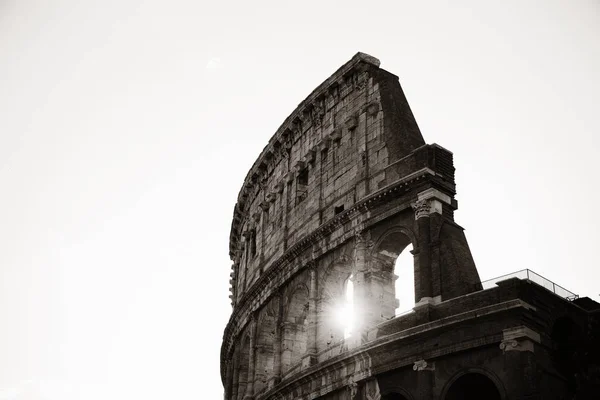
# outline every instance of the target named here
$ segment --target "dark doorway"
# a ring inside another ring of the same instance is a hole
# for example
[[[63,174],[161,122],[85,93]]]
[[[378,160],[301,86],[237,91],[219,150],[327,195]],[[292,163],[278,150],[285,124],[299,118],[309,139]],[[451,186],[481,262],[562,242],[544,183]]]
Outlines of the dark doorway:
[[[486,376],[478,373],[469,373],[460,377],[452,384],[445,397],[445,400],[479,400],[483,399],[488,400],[500,400],[501,398],[500,394],[495,384]]]

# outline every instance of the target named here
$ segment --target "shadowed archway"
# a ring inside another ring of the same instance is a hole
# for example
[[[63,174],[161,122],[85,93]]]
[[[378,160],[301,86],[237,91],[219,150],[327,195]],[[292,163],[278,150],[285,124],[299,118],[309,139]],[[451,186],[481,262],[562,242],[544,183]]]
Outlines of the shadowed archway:
[[[480,373],[468,373],[461,376],[452,383],[443,400],[479,400],[483,399],[488,400],[501,400],[501,396],[499,391],[494,382],[486,376]]]

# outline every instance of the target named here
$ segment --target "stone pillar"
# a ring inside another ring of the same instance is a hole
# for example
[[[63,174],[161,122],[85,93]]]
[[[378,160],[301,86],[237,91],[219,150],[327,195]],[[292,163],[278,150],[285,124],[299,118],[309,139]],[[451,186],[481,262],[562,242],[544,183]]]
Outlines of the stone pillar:
[[[248,381],[246,387],[246,392],[244,396],[244,400],[253,400],[254,390],[255,368],[256,340],[256,323],[254,315],[252,318],[251,327],[249,347],[249,356],[248,377]]]
[[[353,294],[354,319],[355,323],[353,329],[351,343],[348,345],[352,348],[359,346],[366,341],[366,336],[368,329],[374,325],[375,319],[374,307],[370,285],[370,278],[368,268],[368,262],[367,258],[368,248],[372,245],[369,239],[369,233],[360,233],[355,236],[355,249],[353,269],[354,296]]]
[[[417,246],[418,250],[415,255],[418,257],[417,273],[415,275],[415,295],[416,307],[425,304],[435,304],[441,301],[441,287],[440,266],[440,255],[439,257],[440,244],[439,229],[441,225],[441,218],[443,215],[443,204],[451,205],[452,201],[450,196],[434,188],[429,188],[417,194],[417,201],[411,205],[415,211],[415,217],[418,230]]]
[[[294,330],[294,323],[286,321],[283,321],[280,328],[282,332],[281,360],[281,364],[289,368],[291,365],[292,359],[292,350],[293,344],[292,333]]]
[[[282,243],[284,253],[288,247],[288,231],[289,221],[290,203],[292,194],[291,191],[292,185],[290,184],[293,180],[293,174],[290,169],[291,169],[291,143],[290,148],[285,150],[284,154],[287,159],[287,169],[289,172],[285,175],[283,180],[284,190],[285,195],[283,197],[284,204],[283,225],[283,238]]]
[[[260,248],[259,261],[259,269],[260,273],[262,275],[264,266],[265,242],[265,233],[267,226],[266,220],[269,213],[270,206],[268,200],[263,200],[259,205],[262,211],[262,215],[260,217],[261,242]],[[264,190],[267,188],[264,184],[261,189],[263,192],[263,198],[264,196]]]
[[[282,336],[283,300],[280,293],[278,296],[278,311],[275,326],[276,326],[273,347],[274,355],[274,359],[273,364],[274,368],[272,382],[269,386],[273,386],[280,382],[281,378],[281,366]]]
[[[319,225],[324,222],[323,209],[323,173],[324,169],[323,162],[323,150],[328,149],[329,145],[322,139],[319,146],[317,146],[317,154],[316,159],[318,159],[318,166],[319,164],[318,173],[318,191],[319,197],[318,201],[319,219]]]
[[[310,280],[308,325],[307,338],[307,346],[306,353],[302,361],[303,368],[313,365],[317,363],[317,324],[318,320],[317,311],[318,285],[317,287],[317,272],[316,265],[312,264],[310,268]]]
[[[394,317],[396,308],[398,307],[398,301],[395,296],[395,291],[394,287],[397,277],[394,273],[394,260],[390,261],[381,257],[376,258],[372,256],[370,264],[370,287],[372,302],[373,323],[379,323]]]
[[[430,200],[421,200],[411,204],[415,212],[415,218],[417,223],[418,233],[419,262],[418,269],[418,285],[415,289],[416,299],[418,299],[417,303],[426,302],[433,297],[432,286],[430,239],[430,223],[429,219],[430,209]]]
[[[506,379],[507,384],[505,388],[509,398],[524,399],[539,398],[541,388],[539,382],[538,371],[538,367],[535,354],[536,348],[541,342],[541,338],[539,333],[526,326],[522,325],[502,330],[502,340],[498,347],[503,351],[504,359],[504,364],[507,368]]]
[[[417,383],[419,390],[418,398],[424,400],[433,400],[434,397],[433,392],[433,388],[435,384],[435,366],[434,362],[429,363],[424,360],[420,360],[415,362],[413,366],[413,370],[417,372]]]
[[[240,276],[242,286],[240,287],[242,288],[241,292],[245,292],[246,290],[247,277],[249,260],[250,256],[250,250],[251,230],[246,230],[241,234],[244,238],[244,242],[243,249],[244,247],[243,265],[239,265],[243,272]]]

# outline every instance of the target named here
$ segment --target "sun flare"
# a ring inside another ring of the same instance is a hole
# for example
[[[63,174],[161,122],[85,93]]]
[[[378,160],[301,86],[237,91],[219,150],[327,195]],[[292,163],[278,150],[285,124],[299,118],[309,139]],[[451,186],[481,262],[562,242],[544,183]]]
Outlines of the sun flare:
[[[351,275],[348,279],[345,285],[344,301],[340,305],[336,311],[336,318],[339,325],[343,327],[344,335],[344,339],[350,338],[354,321],[353,293],[354,292],[353,283],[353,276]]]

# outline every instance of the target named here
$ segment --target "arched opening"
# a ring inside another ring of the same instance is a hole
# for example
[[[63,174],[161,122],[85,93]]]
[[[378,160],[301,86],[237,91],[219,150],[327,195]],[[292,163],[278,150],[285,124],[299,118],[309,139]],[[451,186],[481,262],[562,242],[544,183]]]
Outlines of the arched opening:
[[[414,257],[412,253],[413,246],[409,237],[398,229],[385,235],[378,245],[373,255],[374,269],[380,271],[378,283],[380,288],[376,289],[379,293],[380,304],[376,305],[381,309],[380,313],[383,320],[390,319],[397,315],[411,311],[415,303],[415,292]]]
[[[404,395],[397,393],[389,393],[387,394],[386,394],[381,397],[381,400],[408,400]]]
[[[351,330],[352,299],[353,297],[354,283],[350,277],[351,266],[339,263],[331,266],[326,275],[322,286],[320,290],[320,297],[317,306],[317,344],[318,352],[339,344],[350,334]]]
[[[285,374],[291,368],[301,362],[301,358],[305,354],[307,347],[307,331],[309,304],[309,293],[307,287],[303,285],[297,287],[291,296],[288,304],[286,313],[284,317],[283,330],[282,357],[282,372]]]
[[[344,295],[342,301],[339,306],[339,310],[336,311],[336,319],[338,320],[338,324],[343,328],[343,336],[345,340],[350,337],[352,333],[352,329],[354,324],[354,290],[353,275],[350,275],[344,284]]]
[[[501,396],[499,390],[491,379],[484,375],[479,373],[467,373],[454,381],[447,392],[444,400],[478,400],[482,399],[491,400],[501,400]]]
[[[394,287],[395,291],[395,298],[397,303],[397,307],[395,310],[395,315],[400,315],[411,311],[415,304],[414,264],[414,258],[411,252],[413,248],[412,244],[408,244],[402,251],[397,258],[394,264],[394,275],[395,283]]]

